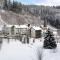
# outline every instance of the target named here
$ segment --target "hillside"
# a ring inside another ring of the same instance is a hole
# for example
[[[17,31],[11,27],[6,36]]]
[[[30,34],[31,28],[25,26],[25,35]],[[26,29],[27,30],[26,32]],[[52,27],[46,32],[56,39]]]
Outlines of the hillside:
[[[28,23],[36,25],[34,24],[39,25],[40,25],[41,21],[40,16],[37,17],[30,14],[26,14],[22,15],[23,14],[17,14],[11,11],[0,10],[1,19],[7,23],[8,24],[16,25],[17,24],[28,24]]]
[[[28,23],[33,25],[37,25],[41,26],[39,25],[44,23],[43,22],[45,19],[53,26],[57,28],[60,28],[60,9],[54,8],[55,7],[43,6],[29,5],[25,5],[23,8],[21,14],[19,10],[17,14],[16,11],[14,14],[14,11],[4,10],[0,10],[0,14],[3,21],[4,21],[8,24],[14,24],[12,25],[20,24],[18,25],[23,24],[28,24]]]

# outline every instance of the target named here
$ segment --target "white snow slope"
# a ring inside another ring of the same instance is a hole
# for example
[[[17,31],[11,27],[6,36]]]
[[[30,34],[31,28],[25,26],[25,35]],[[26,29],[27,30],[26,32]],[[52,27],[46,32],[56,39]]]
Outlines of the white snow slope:
[[[39,60],[38,49],[39,51],[38,46],[39,48],[41,44],[39,45],[40,44],[35,45],[37,44],[32,45],[28,44],[23,44],[19,42],[21,41],[15,40],[17,41],[13,40],[10,40],[9,44],[8,41],[9,40],[4,39],[2,44],[0,48],[1,49],[0,54],[0,60]]]
[[[56,49],[51,49],[53,50],[49,49],[43,49],[42,58],[42,60],[60,60],[60,45],[59,43]]]
[[[60,44],[57,45],[59,46],[55,49],[49,50],[51,49],[43,49],[42,46],[43,48],[43,43],[41,42],[35,42],[35,43],[31,45],[32,44],[22,44],[20,41],[16,40],[10,40],[8,44],[8,40],[4,39],[2,45],[0,43],[0,50],[1,48],[0,53],[0,60],[60,60]]]

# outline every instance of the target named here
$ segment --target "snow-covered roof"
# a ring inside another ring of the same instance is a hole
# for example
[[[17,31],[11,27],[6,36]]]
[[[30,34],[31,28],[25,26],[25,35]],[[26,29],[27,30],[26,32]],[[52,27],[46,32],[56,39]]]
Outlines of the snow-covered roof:
[[[28,26],[24,25],[20,25],[20,28],[28,28]]]
[[[31,27],[36,30],[41,30],[41,28],[36,26]]]
[[[28,26],[24,25],[15,25],[16,28],[28,28]]]
[[[6,27],[12,27],[14,25],[6,25]]]
[[[15,26],[15,28],[28,28],[28,26],[26,25],[6,25],[6,27],[10,27]]]
[[[20,25],[15,25],[15,28],[20,28]]]

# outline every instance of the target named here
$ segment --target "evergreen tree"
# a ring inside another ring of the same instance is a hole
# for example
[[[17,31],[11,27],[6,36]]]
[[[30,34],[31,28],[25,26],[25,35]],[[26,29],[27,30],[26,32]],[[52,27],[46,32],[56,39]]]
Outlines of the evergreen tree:
[[[18,2],[13,0],[13,8],[15,8],[16,10],[18,3]]]
[[[5,0],[4,3],[4,7],[2,8],[7,9],[8,9],[7,0]]]
[[[53,36],[53,33],[49,30],[48,30],[44,39],[45,39],[44,42],[44,43],[43,47],[47,49],[53,49],[57,47],[57,45]]]
[[[13,5],[11,1],[12,0],[8,0],[7,6],[8,4],[8,10],[12,10]]]

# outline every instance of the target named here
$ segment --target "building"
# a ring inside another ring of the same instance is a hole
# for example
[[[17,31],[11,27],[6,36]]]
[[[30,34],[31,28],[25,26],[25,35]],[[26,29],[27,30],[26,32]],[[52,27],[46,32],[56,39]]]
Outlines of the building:
[[[41,33],[42,31],[40,27],[36,27],[34,25],[31,29],[31,37],[34,38],[41,38]]]
[[[29,32],[27,32],[28,30],[28,26],[26,25],[4,25],[2,29],[4,33],[8,33],[10,35],[14,35],[18,34],[25,35]]]
[[[27,25],[15,25],[15,34],[17,34],[26,35],[28,27]]]
[[[42,37],[42,33],[43,31],[41,30],[43,29],[37,26],[30,26],[29,24],[27,25],[7,25],[5,26],[4,24],[3,31],[3,32],[9,35],[10,36],[21,36],[19,35],[24,36],[25,34],[25,36],[33,38],[41,38]]]
[[[3,34],[8,35],[15,35],[15,26],[13,25],[4,25],[2,29]]]

